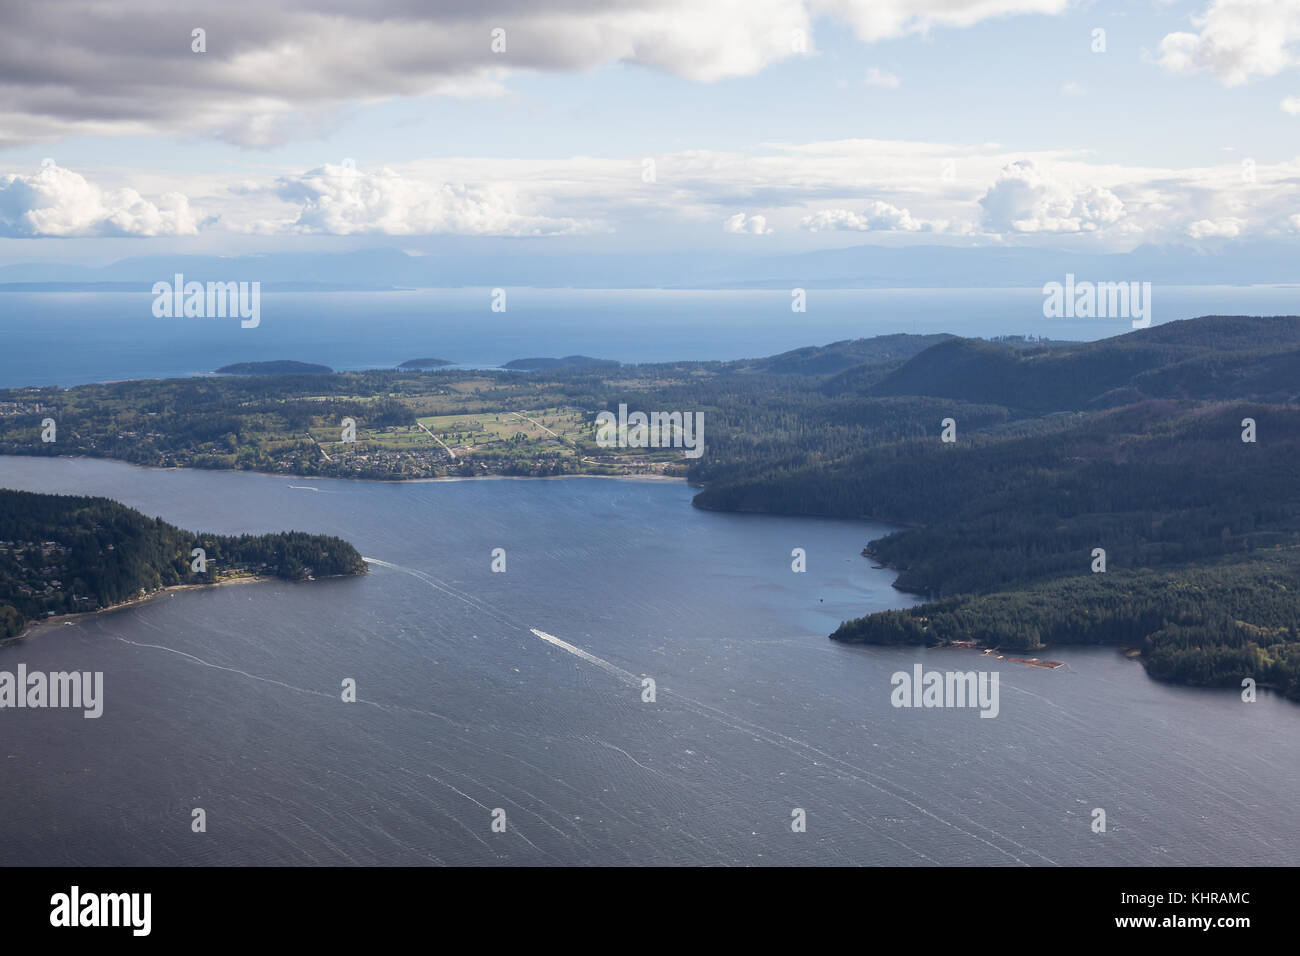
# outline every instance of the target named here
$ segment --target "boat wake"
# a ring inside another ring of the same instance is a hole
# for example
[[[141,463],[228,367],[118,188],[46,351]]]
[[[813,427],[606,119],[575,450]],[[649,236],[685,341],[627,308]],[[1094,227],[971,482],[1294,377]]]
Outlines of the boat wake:
[[[506,626],[518,628],[523,626],[519,621],[509,618],[490,605],[485,604],[477,597],[423,571],[403,566],[376,558],[363,556],[362,560],[368,564],[395,570],[411,576],[440,592],[461,602],[478,612],[490,617]]]
[[[704,719],[716,722],[734,731],[786,751],[816,766],[826,766],[890,799],[900,802],[918,814],[998,853],[1017,864],[1028,865],[1021,853],[1052,865],[1057,863],[1036,850],[951,808],[936,806],[932,809],[926,806],[929,800],[899,782],[840,758],[813,745],[693,698],[659,687],[657,692],[661,700],[674,700],[686,710]],[[405,573],[510,627],[526,626],[463,591],[424,572],[371,557],[362,557],[365,562]],[[534,627],[527,627],[528,631],[541,640],[599,668],[624,683],[639,687],[640,679],[630,672],[553,635]],[[882,835],[928,862],[929,855],[887,834]]]
[[[534,628],[530,628],[531,633],[543,640],[566,651],[571,654],[597,666],[623,681],[635,685],[640,685],[640,680],[635,675],[550,634]]]

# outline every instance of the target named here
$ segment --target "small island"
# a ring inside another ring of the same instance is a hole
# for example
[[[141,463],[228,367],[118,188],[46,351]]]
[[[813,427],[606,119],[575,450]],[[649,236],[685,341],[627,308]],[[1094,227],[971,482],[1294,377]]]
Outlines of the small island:
[[[293,531],[267,534],[231,536],[188,532],[107,498],[44,494],[0,489],[0,642],[21,637],[29,624],[59,616],[92,612],[141,601],[169,588],[200,586],[263,578],[305,580],[365,573],[368,568],[355,548],[340,538]]]
[[[443,367],[456,364],[448,360],[437,358],[418,358],[404,362],[397,366],[399,369],[418,370],[429,369]]]
[[[561,358],[549,358],[545,357],[527,358],[510,361],[501,366],[505,369],[527,371],[550,371],[562,369],[578,368],[592,370],[607,370],[619,368],[622,364],[613,360],[605,360],[579,355],[573,355]]]
[[[272,361],[248,362],[230,364],[216,370],[216,374],[251,376],[256,375],[305,374],[333,374],[333,369],[327,366],[290,360],[276,360]]]

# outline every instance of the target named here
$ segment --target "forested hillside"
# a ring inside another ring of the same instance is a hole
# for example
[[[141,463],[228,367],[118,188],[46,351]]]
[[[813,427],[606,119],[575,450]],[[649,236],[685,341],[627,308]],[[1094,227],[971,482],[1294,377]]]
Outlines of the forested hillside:
[[[1290,317],[1252,319],[1208,317],[1138,331],[1093,343],[1012,350],[979,340],[955,339],[928,349],[878,382],[863,383],[857,370],[845,372],[825,384],[826,391],[834,395],[866,385],[868,394],[886,396],[922,395],[1001,405],[1020,415],[1105,408],[1146,398],[1261,399],[1272,401],[1295,401],[1300,392],[1300,322]]]
[[[295,579],[362,573],[366,568],[355,548],[339,538],[298,532],[229,536],[189,532],[105,498],[50,495],[0,489],[0,639],[16,636],[27,622],[55,614],[90,611],[128,601],[173,585],[215,583],[232,577],[253,575]],[[204,550],[204,571],[193,571],[195,548]]]
[[[1152,677],[1187,684],[1238,688],[1247,676],[1300,702],[1300,552],[1279,548],[1168,571],[1119,569],[1101,574],[1071,575],[1021,588],[975,596],[963,595],[900,611],[881,612],[840,625],[831,639],[853,643],[935,645],[967,640],[1008,651],[1033,651],[1047,644],[1115,644],[1138,649]]]
[[[1216,317],[1167,325],[1087,345],[1013,351],[963,339],[940,343],[864,390],[870,395],[951,400],[958,440],[942,442],[937,419],[927,437],[882,442],[830,463],[715,482],[695,499],[700,506],[724,509],[867,516],[916,525],[869,543],[866,553],[901,572],[895,585],[938,600],[908,611],[877,614],[844,624],[832,637],[846,641],[937,644],[961,640],[1021,651],[1050,643],[1113,643],[1138,647],[1151,676],[1186,683],[1235,687],[1247,676],[1300,700],[1300,505],[1295,496],[1300,463],[1300,322],[1293,318],[1248,319]],[[991,427],[967,420],[961,403],[978,401],[1005,411],[1005,422]],[[856,370],[830,378],[824,388],[837,396]]]

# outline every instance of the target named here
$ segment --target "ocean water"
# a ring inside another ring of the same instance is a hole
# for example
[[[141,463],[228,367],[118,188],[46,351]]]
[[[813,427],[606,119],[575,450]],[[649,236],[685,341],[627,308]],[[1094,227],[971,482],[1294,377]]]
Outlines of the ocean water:
[[[495,366],[517,358],[579,354],[628,362],[737,359],[763,356],[809,345],[896,332],[943,332],[971,336],[1028,334],[1058,339],[1093,340],[1132,330],[1128,319],[1045,319],[1041,289],[807,290],[807,312],[793,314],[788,290],[748,291],[569,290],[520,288],[507,290],[506,312],[491,312],[491,289],[450,289],[379,293],[265,293],[258,327],[243,329],[238,318],[154,318],[150,293],[0,293],[0,388],[195,375],[235,362],[289,359],[323,364],[338,370],[394,366],[409,359],[434,356],[467,366]],[[1300,314],[1300,286],[1157,287],[1152,295],[1154,324],[1208,314]]]
[[[0,486],[109,496],[186,527],[229,533],[295,528],[344,536],[375,562],[364,577],[303,583],[268,582],[171,593],[148,604],[42,628],[26,641],[0,649],[0,669],[104,671],[104,716],[92,721],[70,711],[0,710],[0,864],[806,864],[997,865],[1292,864],[1300,852],[1300,708],[1267,692],[1248,706],[1235,693],[1162,686],[1111,648],[1055,648],[1045,655],[1066,663],[1054,671],[987,659],[967,650],[843,647],[825,637],[845,617],[910,603],[858,551],[887,528],[865,522],[720,514],[694,510],[682,482],[594,479],[371,483],[213,472],[148,470],[108,461],[0,457]],[[991,720],[970,709],[894,709],[890,675],[920,662],[926,669],[998,671],[1000,712]],[[791,572],[791,550],[807,550],[807,573]],[[506,549],[507,572],[490,571],[492,549]],[[356,680],[358,702],[341,701],[343,680]],[[1106,810],[1107,833],[1090,830],[1095,808]],[[207,832],[191,832],[193,809],[206,811]],[[656,700],[643,701],[643,679],[655,680]],[[791,830],[796,809],[806,814],[806,833]]]

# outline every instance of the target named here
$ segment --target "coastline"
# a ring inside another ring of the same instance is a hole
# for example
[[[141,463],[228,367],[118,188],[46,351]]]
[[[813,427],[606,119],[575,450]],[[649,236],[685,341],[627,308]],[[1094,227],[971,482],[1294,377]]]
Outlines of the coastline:
[[[67,624],[107,613],[143,605],[165,596],[171,592],[200,589],[209,589],[232,585],[264,582],[276,579],[271,575],[248,575],[200,584],[184,584],[167,586],[156,590],[146,595],[93,610],[52,616],[28,622],[17,635],[0,641],[0,648],[21,642],[37,635],[44,628],[51,628],[57,625]]]
[[[255,469],[229,468],[202,468],[190,466],[162,466],[144,465],[113,457],[78,454],[37,455],[0,453],[1,458],[85,460],[111,462],[128,467],[160,472],[206,472],[247,474],[273,478],[390,484],[503,480],[540,481],[575,479],[592,479],[681,482],[690,483],[687,477],[655,474],[629,475],[576,474],[543,476],[513,475],[452,476],[412,478],[372,478],[320,475],[308,475],[291,472],[271,472]]]
[[[756,508],[723,508],[692,502],[692,506],[700,510],[724,514],[758,515],[780,517],[817,518],[842,521],[861,521],[903,529],[918,529],[926,527],[924,523],[910,522],[898,519],[867,514],[849,515],[807,511],[795,513]],[[860,553],[863,556],[879,560],[865,547]],[[888,564],[879,564],[872,567],[899,570]],[[703,482],[694,486],[702,488],[707,487]],[[924,592],[907,592],[903,589],[898,589],[907,593],[915,593],[920,594]]]

